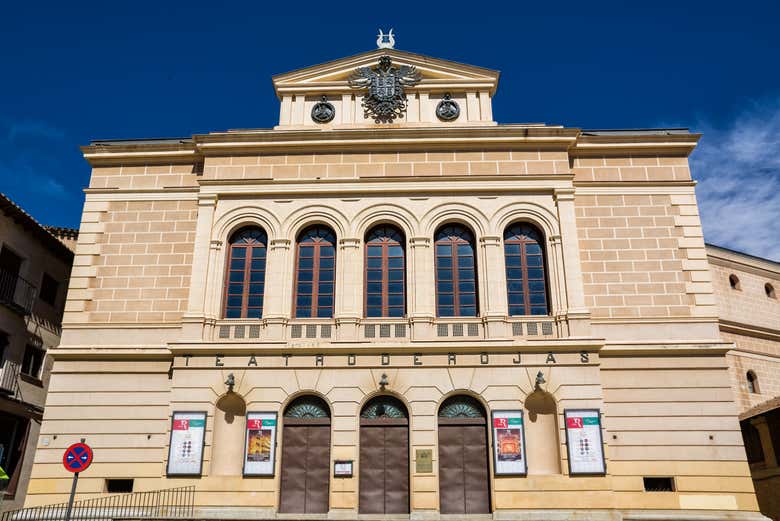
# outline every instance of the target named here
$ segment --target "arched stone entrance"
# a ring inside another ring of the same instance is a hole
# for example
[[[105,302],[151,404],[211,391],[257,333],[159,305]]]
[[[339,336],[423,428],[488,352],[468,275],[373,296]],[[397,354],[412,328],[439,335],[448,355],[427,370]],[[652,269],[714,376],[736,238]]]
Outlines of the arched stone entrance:
[[[405,406],[398,400],[392,397],[382,395],[369,400],[361,411],[360,422],[359,500],[359,513],[364,514],[404,514],[409,512],[409,442],[408,413]]]
[[[330,450],[330,409],[323,399],[314,396],[306,395],[296,399],[288,405],[284,412],[283,419],[281,477],[281,487],[279,512],[290,513],[327,513],[329,508]]]
[[[486,412],[480,403],[474,398],[463,395],[457,395],[449,398],[440,406],[438,415],[439,493],[441,514],[482,514],[491,513]]]

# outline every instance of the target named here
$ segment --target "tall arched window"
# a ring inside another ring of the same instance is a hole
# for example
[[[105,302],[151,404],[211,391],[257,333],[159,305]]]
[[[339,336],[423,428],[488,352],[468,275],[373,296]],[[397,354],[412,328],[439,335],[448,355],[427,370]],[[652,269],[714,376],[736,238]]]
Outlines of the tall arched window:
[[[321,318],[333,318],[334,308],[335,256],[336,237],[332,230],[325,226],[316,225],[303,230],[299,235],[297,241],[295,289],[295,318],[302,318],[316,317]]]
[[[267,245],[267,235],[262,229],[255,227],[248,227],[239,230],[232,235],[229,242],[227,279],[224,309],[224,318],[261,318],[263,310],[264,289]]]
[[[471,231],[464,226],[457,224],[450,224],[440,227],[435,236],[436,295],[437,299],[437,317],[470,317],[477,316],[478,311],[476,286],[477,282],[474,243],[474,237]]]
[[[527,223],[517,223],[510,226],[505,230],[504,237],[505,258],[509,315],[546,315],[549,311],[547,297],[546,277],[544,264],[543,235],[533,226]]]
[[[405,310],[405,262],[404,239],[403,234],[396,227],[385,225],[380,225],[369,231],[366,237],[365,255],[366,265],[365,279],[366,283],[365,300],[366,317],[403,317]]]

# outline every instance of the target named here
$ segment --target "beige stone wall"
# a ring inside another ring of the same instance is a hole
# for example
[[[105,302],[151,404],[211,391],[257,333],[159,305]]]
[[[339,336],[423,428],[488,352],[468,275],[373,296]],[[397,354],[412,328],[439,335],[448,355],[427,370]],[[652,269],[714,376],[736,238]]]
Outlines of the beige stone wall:
[[[142,165],[129,164],[117,166],[100,166],[93,168],[89,188],[100,189],[128,189],[137,190],[193,187],[197,187],[197,167],[192,164]]]
[[[671,156],[667,154],[622,154],[618,157],[610,156],[582,157],[575,157],[572,161],[572,172],[574,173],[576,182],[647,182],[690,181],[691,177],[687,156]]]
[[[726,333],[722,333],[723,339],[736,344],[736,350],[730,352],[727,357],[731,371],[732,386],[734,390],[739,412],[741,413],[758,404],[780,395],[780,355],[780,342],[759,339]],[[753,371],[757,377],[758,385],[758,393],[749,392],[747,382],[747,371]],[[772,355],[757,354],[749,348],[760,346],[766,351],[773,352]]]
[[[479,151],[383,152],[355,154],[345,153],[212,157],[205,158],[203,178],[224,180],[297,179],[350,179],[384,177],[396,177],[530,175],[569,174],[568,155],[563,151],[558,152],[539,150],[485,150]]]
[[[754,272],[732,266],[726,266],[710,262],[713,284],[718,304],[719,317],[723,320],[771,329],[780,334],[780,278],[778,274]],[[739,278],[739,289],[731,289],[728,277],[733,273]],[[770,283],[775,289],[776,298],[771,298],[766,295],[765,288],[765,283]]]

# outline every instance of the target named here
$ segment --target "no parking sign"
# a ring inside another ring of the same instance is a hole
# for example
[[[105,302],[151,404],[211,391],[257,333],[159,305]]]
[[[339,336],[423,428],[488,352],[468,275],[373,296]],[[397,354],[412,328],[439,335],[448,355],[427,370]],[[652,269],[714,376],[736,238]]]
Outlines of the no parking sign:
[[[63,456],[63,464],[68,471],[75,473],[81,472],[87,469],[91,464],[93,457],[93,452],[91,448],[84,443],[75,443],[67,448]]]

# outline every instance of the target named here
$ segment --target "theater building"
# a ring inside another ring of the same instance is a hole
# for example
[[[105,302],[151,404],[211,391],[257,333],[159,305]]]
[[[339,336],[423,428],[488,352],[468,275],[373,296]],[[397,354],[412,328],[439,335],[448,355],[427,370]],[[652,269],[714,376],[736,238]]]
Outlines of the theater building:
[[[94,464],[79,478],[79,499],[118,489],[140,491],[195,485],[198,517],[263,519],[309,515],[314,518],[355,519],[368,514],[431,520],[447,514],[518,519],[704,519],[761,519],[743,445],[727,355],[734,345],[723,337],[688,161],[700,135],[679,129],[594,131],[544,124],[496,124],[492,108],[500,77],[497,71],[385,48],[272,77],[279,104],[279,124],[270,129],[229,130],[178,139],[97,141],[82,149],[92,167],[67,303],[62,343],[58,346],[27,505],[65,501],[72,481],[61,463],[63,449],[83,437],[95,450]]]

